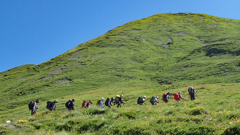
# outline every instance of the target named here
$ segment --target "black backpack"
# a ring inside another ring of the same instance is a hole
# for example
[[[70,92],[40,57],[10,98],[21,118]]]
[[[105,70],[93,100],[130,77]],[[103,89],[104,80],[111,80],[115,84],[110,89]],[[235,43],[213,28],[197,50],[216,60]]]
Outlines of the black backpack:
[[[31,101],[28,106],[31,111],[33,108],[33,103],[35,102]]]
[[[194,93],[194,89],[190,87],[188,90],[189,93]]]
[[[65,104],[66,106],[66,108],[71,108],[72,106],[72,101],[70,101]]]
[[[137,104],[143,103],[143,97],[139,97],[137,101]]]
[[[48,109],[52,109],[50,108],[54,106],[54,103],[50,101],[47,101],[47,105],[46,108]]]
[[[108,106],[109,100],[111,99],[107,98],[106,102],[105,100],[105,105]]]

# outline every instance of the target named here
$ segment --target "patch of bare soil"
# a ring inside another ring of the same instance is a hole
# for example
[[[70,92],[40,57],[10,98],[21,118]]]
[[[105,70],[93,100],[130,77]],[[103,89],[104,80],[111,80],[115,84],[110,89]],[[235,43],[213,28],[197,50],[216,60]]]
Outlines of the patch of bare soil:
[[[97,54],[90,57],[94,58],[102,55],[104,54]]]
[[[53,71],[49,73],[55,75],[60,73],[66,69],[74,67],[70,65],[68,66],[63,66],[59,67]]]
[[[170,38],[169,37],[168,42],[173,42],[173,40],[174,39]]]
[[[44,80],[54,77],[54,75],[52,74],[49,75],[44,77],[41,77],[41,78],[37,80],[32,82],[33,83]]]
[[[174,33],[172,34],[179,35],[187,35],[186,32],[180,32],[176,33]]]
[[[156,40],[154,41],[158,44],[162,44],[163,43],[159,40]]]
[[[81,53],[80,50],[79,52],[76,52],[68,59],[73,60],[77,60],[77,61],[87,58],[85,57],[80,57]]]
[[[5,124],[0,124],[0,126],[3,126],[11,129],[16,130],[20,129],[22,127],[15,126],[17,125]]]
[[[165,48],[169,48],[170,46],[171,45],[167,45],[163,44],[162,47]]]
[[[71,79],[66,79],[62,80],[58,80],[54,83],[58,84],[61,84],[66,83],[72,81]]]

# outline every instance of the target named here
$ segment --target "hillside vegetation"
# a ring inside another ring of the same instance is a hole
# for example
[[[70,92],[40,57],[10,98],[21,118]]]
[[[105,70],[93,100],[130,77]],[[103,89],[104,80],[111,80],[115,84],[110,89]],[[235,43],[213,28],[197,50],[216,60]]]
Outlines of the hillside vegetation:
[[[240,20],[227,19],[203,14],[183,13],[170,13],[166,14],[159,14],[139,20],[133,21],[118,27],[94,39],[79,45],[75,48],[46,62],[36,65],[25,65],[0,73],[0,116],[3,123],[8,119],[16,119],[30,115],[26,108],[29,101],[39,99],[42,101],[52,100],[60,97],[64,103],[69,98],[77,96],[90,96],[84,93],[90,92],[91,98],[96,99],[102,96],[112,96],[123,93],[128,97],[132,93],[131,98],[128,103],[132,100],[135,104],[137,97],[149,94],[161,94],[166,87],[170,90],[178,88],[182,89],[190,85],[196,86],[197,85],[221,83],[226,84],[238,83],[240,79],[238,72],[240,71],[240,62],[239,58],[240,52]],[[95,109],[85,111],[80,110],[70,114],[66,111],[54,113],[56,119],[64,115],[76,115],[82,118],[86,116],[93,118],[98,116],[88,114]],[[114,119],[111,120],[109,115],[121,115],[121,111],[131,112],[133,106],[129,105],[124,108],[111,111],[105,109],[107,115],[104,119],[109,119],[108,126],[113,124]],[[188,103],[181,102],[179,109],[187,115],[186,108],[190,107]],[[167,116],[161,108],[154,110],[152,114],[156,115]],[[36,121],[40,122],[42,118],[49,115],[43,113],[37,116]],[[144,107],[133,108],[137,117],[144,118],[135,111],[144,108]],[[148,93],[149,88],[157,88],[159,91]],[[79,133],[65,128],[54,129],[50,126],[52,130],[64,130]],[[154,133],[171,133],[166,130],[159,132],[152,128]],[[218,110],[211,110],[212,104],[207,103],[209,111],[218,112]],[[63,121],[56,120],[66,124],[70,118]],[[197,103],[202,104],[203,99],[193,103]],[[209,114],[201,114],[200,117],[211,115]],[[92,129],[88,129],[87,132],[96,132]],[[222,90],[222,87],[216,86],[217,90]],[[210,97],[202,93],[205,99]],[[84,99],[84,97],[79,97],[80,101]],[[121,133],[114,130],[112,133]],[[219,98],[225,98],[223,94]],[[166,108],[170,106],[164,104]],[[106,128],[101,128],[104,132]],[[150,124],[155,121],[149,121]],[[212,90],[210,87],[208,92]],[[230,111],[234,111],[231,107]],[[125,123],[129,123],[128,119]]]

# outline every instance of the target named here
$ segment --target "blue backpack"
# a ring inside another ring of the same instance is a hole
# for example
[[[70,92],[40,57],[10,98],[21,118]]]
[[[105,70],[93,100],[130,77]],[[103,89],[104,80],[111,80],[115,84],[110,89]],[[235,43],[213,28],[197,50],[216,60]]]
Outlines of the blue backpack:
[[[137,101],[137,104],[143,103],[143,97],[139,97]]]

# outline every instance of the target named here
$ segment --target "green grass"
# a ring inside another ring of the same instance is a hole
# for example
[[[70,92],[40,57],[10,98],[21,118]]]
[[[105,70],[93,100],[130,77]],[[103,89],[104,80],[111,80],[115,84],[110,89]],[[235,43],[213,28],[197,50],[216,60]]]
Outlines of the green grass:
[[[30,101],[38,99],[45,102],[49,100],[57,99],[61,98],[61,107],[69,98],[81,96],[77,100],[81,102],[84,98],[97,100],[102,96],[106,97],[118,94],[124,93],[128,102],[135,101],[138,96],[162,94],[162,91],[182,89],[191,85],[205,87],[204,84],[235,84],[240,82],[239,72],[240,70],[239,58],[240,50],[239,46],[240,42],[240,20],[227,19],[203,14],[181,13],[169,13],[167,14],[159,14],[146,18],[127,23],[111,30],[105,34],[87,42],[83,43],[61,55],[38,65],[25,65],[0,73],[0,118],[4,124],[6,119],[11,119],[16,122],[17,119],[30,119],[29,114],[26,110],[26,106]],[[112,127],[111,133],[121,134],[119,128],[124,129],[124,133],[134,133],[141,132],[146,135],[148,132],[164,134],[175,132],[181,134],[183,130],[190,131],[200,124],[193,121],[193,125],[188,123],[197,119],[203,119],[202,116],[209,116],[211,112],[220,112],[216,110],[223,108],[222,102],[228,102],[226,89],[233,90],[227,86],[211,85],[218,90],[213,91],[226,91],[219,95],[222,101],[218,105],[209,103],[202,107],[197,104],[192,111],[188,102],[182,102],[175,106],[176,103],[170,103],[183,114],[190,115],[201,112],[209,111],[210,113],[191,116],[193,120],[189,120],[181,125],[185,128],[181,131],[170,129],[172,123],[167,122],[165,128],[156,114],[160,114],[165,116],[172,121],[169,115],[175,114],[174,118],[178,119],[179,117],[173,108],[167,111],[160,107],[167,108],[170,104],[161,104],[157,110],[153,109],[153,117],[158,120],[146,120],[150,123],[159,122],[158,126],[150,125],[150,130],[142,126],[138,127],[134,124],[126,127],[122,126],[126,117],[134,117],[133,123],[138,123],[145,118],[144,107],[137,107],[129,105],[122,109],[104,110],[106,113],[95,116],[103,116],[104,120],[83,112],[80,108],[72,115],[78,115],[82,117],[89,117],[89,121],[85,122],[91,125],[95,119],[99,122],[90,129],[81,128],[71,127],[76,131],[61,128],[55,123],[43,124],[35,134],[39,132],[50,133],[49,129],[55,132],[79,133],[82,131],[92,133],[100,133],[105,132],[107,128]],[[197,134],[201,132],[207,134],[216,130],[223,133],[217,126],[210,126],[213,123],[209,122],[209,127],[205,130],[206,125],[202,124]],[[34,121],[23,123],[27,127],[22,129],[23,134],[29,131],[34,132]],[[68,115],[64,108],[60,107],[53,117],[57,118],[64,115]],[[37,123],[47,115],[40,111],[41,115],[36,117]],[[67,118],[62,121],[58,120],[60,124],[66,124],[71,118]],[[99,132],[96,127],[105,122],[104,125]],[[121,124],[113,124],[114,120],[119,120]],[[211,93],[212,89],[201,89]],[[202,97],[208,99],[209,95],[202,95]],[[129,116],[131,111],[135,112],[133,116]],[[125,123],[132,123],[132,119],[130,119]],[[4,131],[10,128],[0,127]],[[99,110],[90,109],[89,111],[95,112]],[[233,107],[227,109],[233,112]],[[140,110],[140,116],[135,110]],[[199,99],[202,105],[203,99]],[[78,120],[87,121],[84,118]],[[226,114],[219,115],[220,118]],[[176,124],[181,123],[175,120]],[[193,112],[195,108],[198,112]],[[231,127],[234,129],[239,127]]]
[[[31,117],[27,107],[22,108],[18,108],[19,112],[12,112],[16,118],[12,120],[12,124],[22,127],[16,131],[7,130],[6,132],[12,134],[60,134],[64,133],[69,134],[138,134],[234,134],[239,134],[239,128],[240,119],[239,106],[240,99],[238,90],[240,86],[239,84],[216,84],[214,85],[203,85],[195,86],[198,94],[195,101],[190,101],[188,96],[187,87],[183,87],[172,89],[176,86],[154,87],[140,88],[118,89],[114,91],[110,89],[100,89],[97,91],[92,91],[80,93],[69,96],[60,97],[57,106],[57,110],[51,113],[45,109],[46,104],[45,102],[39,103],[39,113]],[[90,109],[82,109],[81,104],[84,99],[91,99],[96,102],[101,96],[108,97],[114,96],[121,93],[129,93],[124,96],[125,105],[121,108],[117,108],[114,105],[112,109],[106,108],[100,108],[94,105],[92,105]],[[152,106],[149,101],[152,95],[156,95],[160,96],[169,91],[175,93],[181,91],[186,100],[183,100],[177,103],[173,98],[173,96],[170,97],[170,103],[165,103],[159,99],[160,103],[156,106]],[[75,111],[70,112],[64,107],[64,103],[71,98],[76,98]],[[145,94],[148,98],[146,102],[148,104],[141,106],[136,104],[137,96],[143,96]]]

